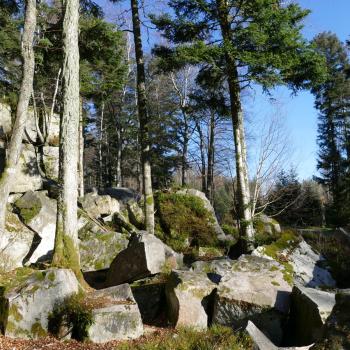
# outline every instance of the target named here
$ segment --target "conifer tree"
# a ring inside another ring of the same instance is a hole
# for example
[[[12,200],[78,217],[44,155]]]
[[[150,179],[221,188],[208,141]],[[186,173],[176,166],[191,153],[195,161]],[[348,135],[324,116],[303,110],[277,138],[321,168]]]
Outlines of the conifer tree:
[[[253,83],[261,84],[265,91],[279,84],[285,84],[295,91],[302,88],[310,87],[314,81],[323,76],[324,70],[323,60],[301,35],[302,21],[310,11],[301,9],[299,5],[276,0],[171,0],[167,2],[174,15],[166,14],[157,17],[153,15],[153,21],[173,45],[169,47],[159,47],[155,50],[173,69],[187,63],[198,64],[204,67],[212,66],[228,85],[234,134],[235,154],[237,178],[237,195],[241,236],[245,239],[247,250],[253,249],[254,233],[252,219],[244,124],[244,119],[241,98],[241,90]]]

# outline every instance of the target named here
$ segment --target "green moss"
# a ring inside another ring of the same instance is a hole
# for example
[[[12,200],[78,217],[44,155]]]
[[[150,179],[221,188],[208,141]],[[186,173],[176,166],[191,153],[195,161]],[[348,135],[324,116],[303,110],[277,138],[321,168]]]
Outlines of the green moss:
[[[32,219],[38,215],[42,207],[42,206],[41,202],[39,198],[33,196],[33,198],[29,201],[24,200],[20,197],[15,203],[15,205],[19,212],[19,214],[22,219],[25,223],[29,223]]]
[[[0,273],[0,285],[2,288],[2,293],[4,293],[8,290],[11,290],[18,287],[26,281],[29,277],[37,272],[37,271],[31,268],[27,268],[25,267],[23,268],[19,268],[10,272],[4,273]]]
[[[280,286],[280,284],[276,281],[271,281],[271,284],[275,286]]]
[[[226,235],[232,236],[233,237],[237,240],[239,237],[239,233],[238,228],[235,227],[230,225],[224,224],[223,226],[222,224],[222,229]]]
[[[16,304],[12,304],[9,309],[9,316],[11,316],[16,322],[20,322],[23,318],[22,314],[18,311],[18,308]]]
[[[217,237],[212,222],[213,218],[212,213],[205,208],[202,200],[195,196],[171,192],[159,192],[155,194],[157,229],[159,236],[159,230],[166,244],[170,245],[174,250],[186,253],[186,249],[190,246],[213,247],[218,246]]]
[[[280,263],[283,267],[283,272],[284,280],[291,285],[293,284],[293,276],[294,272],[291,264],[287,262],[282,252],[288,253],[288,251],[292,251],[297,246],[300,241],[300,237],[294,232],[290,230],[291,231],[284,231],[279,239],[273,243],[269,245],[264,246],[264,254],[272,258]]]
[[[32,335],[34,335],[34,337],[44,337],[48,334],[47,333],[43,328],[40,322],[37,322],[32,325],[31,330]]]
[[[54,282],[55,278],[55,273],[51,271],[47,276],[48,279],[52,282]]]

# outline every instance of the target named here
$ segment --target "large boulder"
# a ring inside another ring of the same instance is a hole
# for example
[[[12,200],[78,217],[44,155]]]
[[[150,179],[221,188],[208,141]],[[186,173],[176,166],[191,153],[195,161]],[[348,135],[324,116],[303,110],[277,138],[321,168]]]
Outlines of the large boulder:
[[[135,201],[137,202],[141,199],[141,195],[136,191],[132,189],[128,188],[118,187],[120,188],[110,187],[112,188],[107,188],[102,191],[101,194],[106,195],[108,195],[115,199],[120,203],[121,209],[122,210],[126,207],[127,203],[131,201]]]
[[[247,255],[243,255],[239,260],[233,262],[230,269],[223,274],[217,287],[217,291],[214,304],[213,321],[215,323],[236,328],[245,327],[248,320],[252,320],[272,340],[279,345],[283,336],[283,326],[289,311],[290,295],[292,289],[285,275],[285,271],[283,266],[272,260]]]
[[[278,259],[288,263],[293,268],[294,281],[307,287],[321,287],[319,286],[335,287],[335,281],[328,270],[320,265],[324,260],[322,256],[314,251],[309,244],[302,239],[298,237],[298,240],[291,241],[286,239],[284,243],[282,242],[283,236],[280,240],[268,246],[258,247],[252,254],[256,256],[260,256],[269,259]]]
[[[160,317],[164,316],[166,311],[165,290],[165,286],[166,282],[165,279],[160,278],[156,277],[147,278],[136,282],[131,285],[133,295],[138,305],[141,315],[143,322],[149,325],[157,323]]]
[[[209,221],[216,234],[218,239],[224,241],[228,240],[232,240],[234,239],[230,236],[226,236],[224,232],[219,224],[213,207],[208,199],[204,193],[198,190],[194,189],[183,189],[179,191],[176,193],[192,196],[199,198],[202,202],[205,208],[211,215],[210,219]]]
[[[314,347],[311,348],[314,350],[326,350],[330,349],[345,350],[350,349],[350,290],[339,290],[336,296],[336,303],[331,314],[328,318],[325,325],[324,330],[324,335],[322,339],[316,343]]]
[[[322,338],[324,331],[324,326],[328,317],[331,313],[335,304],[335,293],[328,292],[310,288],[306,288],[299,285],[293,287],[293,289],[291,300],[291,313],[290,317],[292,322],[291,328],[295,331],[292,336],[295,344],[300,346],[312,344]]]
[[[40,258],[47,256],[52,251],[54,247],[56,224],[57,202],[47,196],[46,192],[40,191],[35,192],[29,191],[16,201],[15,204],[20,216],[25,224],[36,233],[40,238],[40,242],[31,256],[29,261],[33,263],[37,262]]]
[[[102,343],[114,340],[120,340],[135,339],[143,335],[143,326],[141,316],[129,285],[125,284],[119,286],[103,289],[89,294],[88,297],[91,301],[87,300],[87,304],[93,305],[92,308],[92,314],[93,322],[88,331],[88,340],[97,343]]]
[[[0,308],[2,311],[0,315],[0,328],[5,336],[15,338],[36,338],[47,335],[48,329],[48,316],[52,311],[56,303],[59,303],[69,296],[78,293],[79,289],[79,284],[74,274],[71,270],[63,269],[51,269],[35,272],[20,283],[12,287],[0,296]]]
[[[8,139],[10,135],[12,128],[12,124],[11,109],[8,105],[1,103],[0,104],[0,139]]]
[[[51,146],[44,146],[42,149],[42,158],[46,177],[53,180],[57,180],[58,179],[59,169],[59,147]]]
[[[10,189],[10,193],[23,193],[31,190],[33,191],[41,189],[43,185],[42,179],[39,170],[35,149],[32,144],[28,144],[22,143],[22,152],[20,157],[18,166],[15,173],[14,172],[13,182]],[[0,173],[4,170],[6,153],[4,146],[0,146],[0,166]]]
[[[158,238],[146,232],[140,232],[131,239],[128,247],[119,253],[113,261],[107,276],[107,286],[111,286],[134,281],[162,272],[167,266],[167,264],[172,264],[171,268],[176,268],[178,263],[177,258],[177,254],[168,247]]]
[[[24,260],[30,251],[34,237],[34,233],[23,224],[20,220],[17,215],[9,211],[8,210],[6,217],[6,224],[4,232],[1,233],[0,240],[0,270],[6,272],[14,269],[23,266]]]
[[[105,216],[113,215],[114,213],[118,213],[120,210],[119,202],[110,196],[108,195],[99,195],[94,191],[87,194],[82,198],[80,200],[81,205],[84,211],[88,212],[88,215],[95,219]]]
[[[247,325],[246,330],[253,342],[254,346],[254,350],[306,350],[310,349],[312,345],[307,346],[303,347],[278,347],[273,344],[269,338],[257,328],[253,322],[249,321]]]
[[[79,235],[80,243],[79,241],[81,264],[82,272],[88,272],[101,270],[109,268],[114,258],[123,250],[127,247],[129,241],[122,233],[107,231],[106,229],[94,221],[88,218],[81,213],[80,218],[80,223],[83,217],[86,219],[85,224],[83,224],[79,231]]]
[[[168,282],[166,286],[166,296],[169,320],[174,327],[183,326],[187,326],[199,329],[206,329],[208,326],[211,319],[213,300],[213,293],[217,285],[209,280],[206,273],[202,272],[174,270],[171,274]]]

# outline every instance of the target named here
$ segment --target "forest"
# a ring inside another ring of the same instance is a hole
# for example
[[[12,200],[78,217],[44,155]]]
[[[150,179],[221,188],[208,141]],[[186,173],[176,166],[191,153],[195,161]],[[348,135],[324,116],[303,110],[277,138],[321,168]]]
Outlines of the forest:
[[[303,1],[253,0],[0,0],[0,349],[92,349],[164,349],[183,350],[289,349],[350,350],[350,41],[327,29],[312,35],[304,28],[313,12],[302,6]],[[293,135],[287,126],[279,91],[284,91],[288,103],[303,94],[311,98],[317,120],[310,131],[307,112],[297,117],[298,128],[315,135],[316,152],[309,151],[307,141],[301,151],[310,157],[296,165]],[[305,170],[314,163],[312,174]]]

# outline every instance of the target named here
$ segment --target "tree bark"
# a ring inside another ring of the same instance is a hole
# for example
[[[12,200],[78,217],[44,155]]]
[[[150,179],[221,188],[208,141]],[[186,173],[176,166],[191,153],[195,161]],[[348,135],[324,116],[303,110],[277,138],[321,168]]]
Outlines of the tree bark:
[[[63,0],[63,59],[62,78],[63,101],[60,128],[59,155],[59,191],[57,207],[57,218],[53,265],[63,268],[69,268],[73,270],[79,280],[84,283],[80,267],[80,258],[78,240],[77,211],[78,183],[77,169],[79,158],[79,131],[80,109],[79,82],[79,55],[78,40],[79,0]]]
[[[83,100],[84,99],[80,98],[80,112],[79,117],[80,115],[79,124],[79,162],[78,166],[79,184],[79,197],[83,197],[85,193],[84,180],[84,134],[83,113]]]
[[[188,151],[189,135],[189,128],[188,123],[187,116],[186,112],[183,111],[184,121],[184,126],[183,141],[183,145],[181,161],[182,165],[182,172],[181,177],[182,187],[186,186],[187,184],[187,155]]]
[[[206,193],[207,197],[212,204],[213,202],[213,185],[214,163],[214,154],[215,132],[215,115],[212,111],[211,114],[210,119],[209,134],[208,155],[208,159],[207,180],[207,188]]]
[[[28,111],[29,102],[33,89],[33,82],[35,61],[33,45],[36,25],[36,0],[27,0],[26,2],[25,19],[21,51],[23,62],[22,75],[23,73],[16,113],[16,117],[12,132],[11,139],[8,148],[5,167],[0,179],[0,231],[5,230],[6,209],[8,198],[11,188],[12,182],[16,175],[18,164],[22,149],[22,141],[24,134]]]
[[[247,162],[246,149],[243,114],[240,97],[240,87],[236,62],[230,51],[226,48],[225,52],[226,68],[228,79],[229,90],[231,105],[231,115],[232,119],[235,149],[235,153],[237,180],[237,199],[239,214],[241,236],[246,241],[245,248],[248,252],[254,249],[254,231],[252,219],[248,169]],[[233,40],[229,20],[229,9],[226,0],[216,0],[222,37],[224,41],[224,47],[229,48],[232,41]]]
[[[144,59],[143,53],[141,33],[138,3],[138,0],[131,0],[133,31],[137,69],[137,86],[138,106],[138,110],[140,129],[141,159],[142,167],[143,192],[144,198],[145,222],[147,231],[152,234],[154,233],[154,203],[151,173],[150,153],[149,130],[149,120],[147,108]]]
[[[199,144],[201,159],[201,178],[202,182],[201,187],[202,192],[205,193],[207,192],[207,188],[206,183],[207,185],[206,178],[206,161],[205,157],[204,144],[205,146],[204,138],[200,123],[197,120],[196,125],[196,127],[199,137],[200,144]]]

